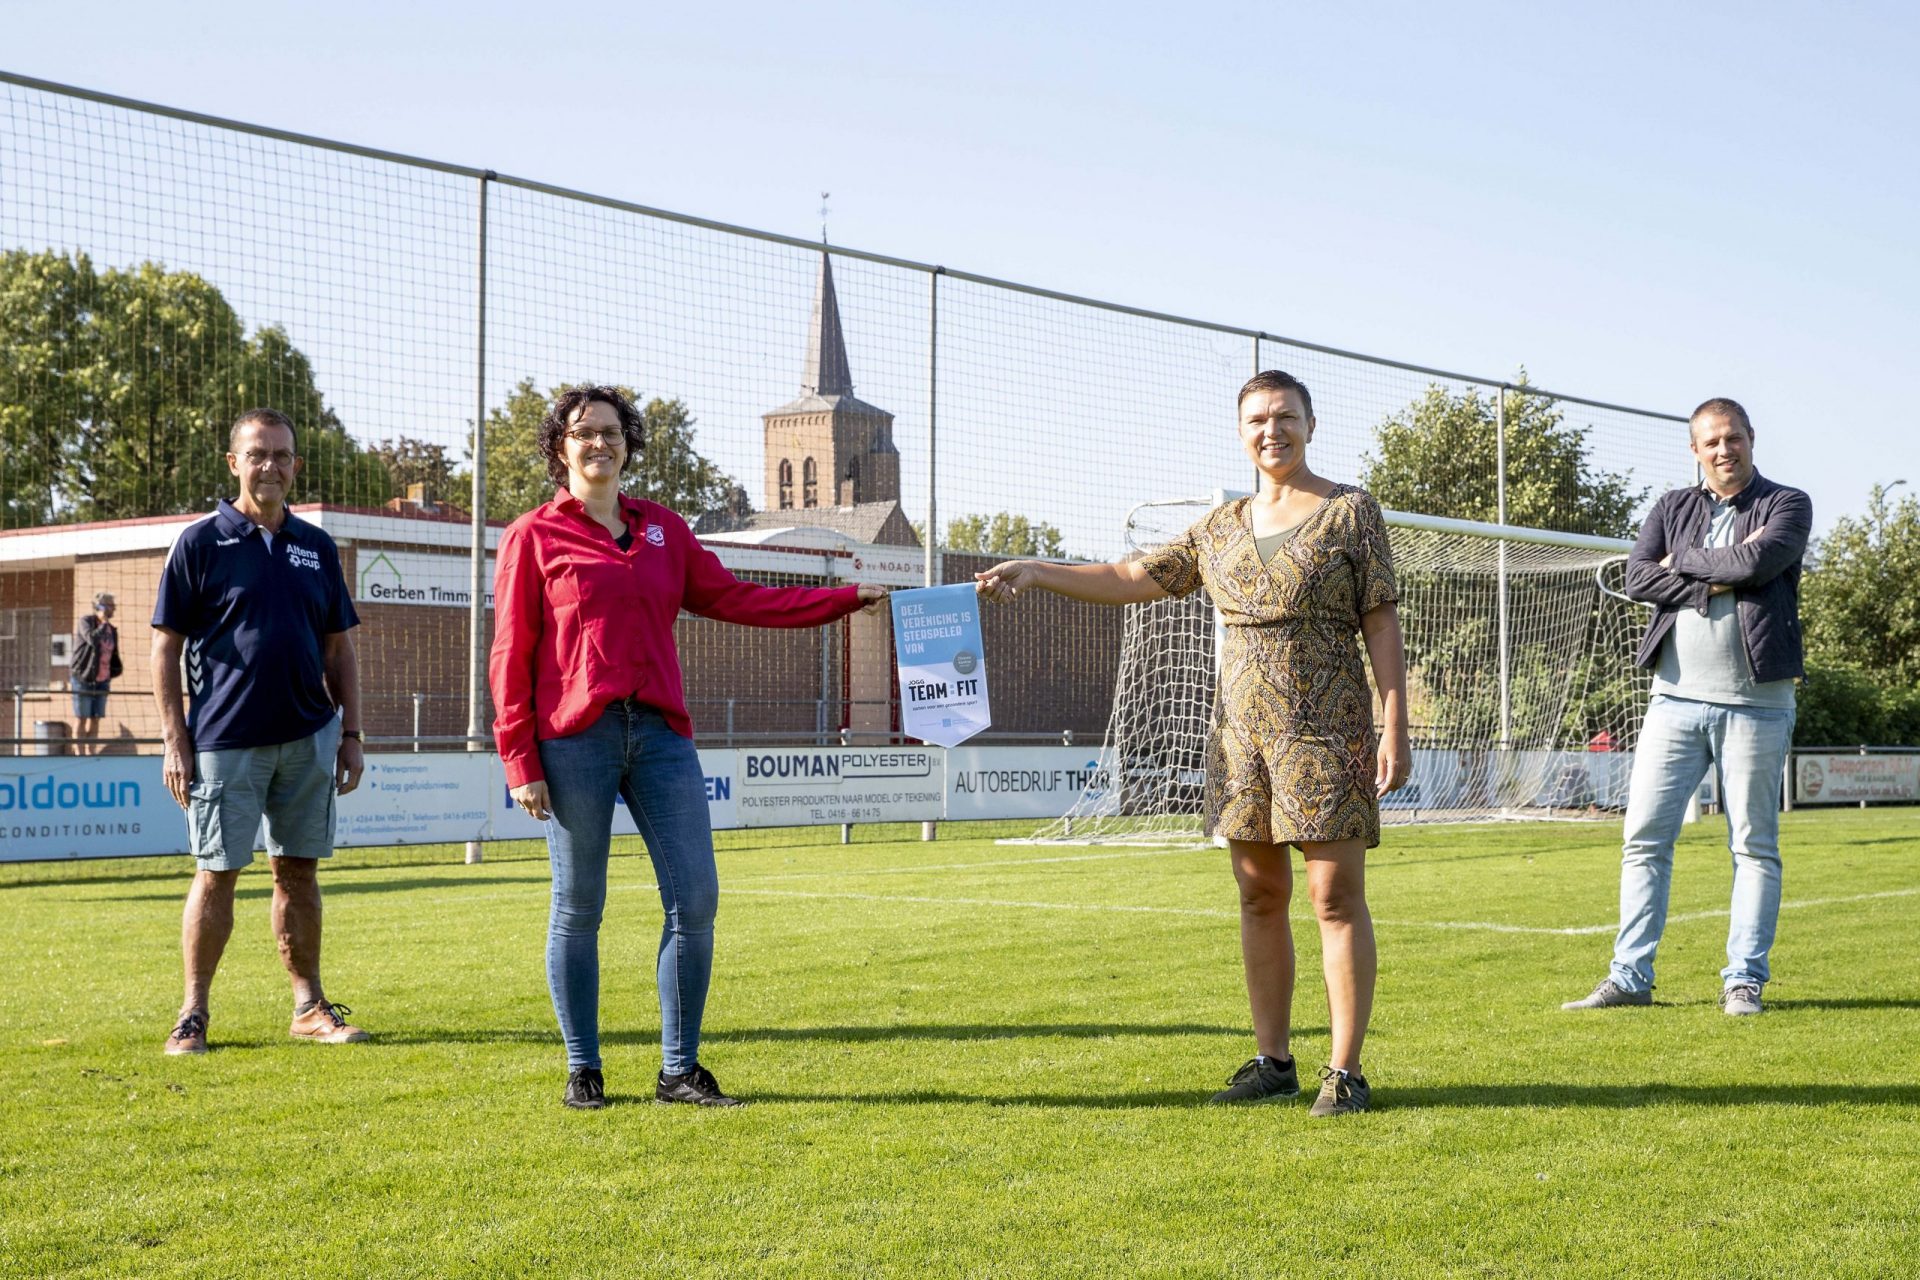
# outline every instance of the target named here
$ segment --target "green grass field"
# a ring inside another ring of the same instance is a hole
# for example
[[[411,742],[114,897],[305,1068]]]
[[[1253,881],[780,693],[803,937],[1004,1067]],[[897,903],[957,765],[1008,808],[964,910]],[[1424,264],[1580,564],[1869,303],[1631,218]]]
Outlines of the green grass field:
[[[1719,819],[1690,828],[1681,851],[1656,1008],[1561,1014],[1605,972],[1617,891],[1617,827],[1552,825],[1391,830],[1369,865],[1384,973],[1366,1062],[1377,1110],[1334,1122],[1308,1120],[1306,1101],[1235,1111],[1200,1104],[1251,1051],[1225,854],[1003,847],[956,827],[925,845],[898,828],[847,847],[738,832],[724,838],[719,950],[703,1060],[752,1107],[720,1113],[650,1103],[658,1050],[651,961],[660,917],[647,859],[620,848],[603,936],[605,1070],[613,1107],[575,1114],[557,1104],[565,1072],[541,965],[548,876],[540,848],[500,845],[473,868],[445,850],[344,851],[326,871],[328,988],[376,1038],[343,1048],[289,1042],[287,989],[268,933],[265,873],[243,877],[240,921],[214,994],[211,1055],[182,1061],[158,1053],[178,1000],[177,933],[186,859],[0,867],[0,1275],[1048,1275],[1892,1276],[1920,1274],[1920,810],[1798,812],[1784,820],[1788,886],[1765,1017],[1731,1020],[1716,1010],[1729,875]],[[1301,899],[1297,1053],[1306,1074],[1327,1051],[1316,933]]]

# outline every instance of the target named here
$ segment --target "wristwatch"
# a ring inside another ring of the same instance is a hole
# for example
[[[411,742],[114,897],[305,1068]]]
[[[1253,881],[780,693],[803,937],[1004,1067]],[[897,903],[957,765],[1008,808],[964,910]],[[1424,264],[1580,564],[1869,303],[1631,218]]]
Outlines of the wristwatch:
[[[350,739],[364,743],[364,735],[362,730],[354,729],[343,729],[340,736],[344,739]]]

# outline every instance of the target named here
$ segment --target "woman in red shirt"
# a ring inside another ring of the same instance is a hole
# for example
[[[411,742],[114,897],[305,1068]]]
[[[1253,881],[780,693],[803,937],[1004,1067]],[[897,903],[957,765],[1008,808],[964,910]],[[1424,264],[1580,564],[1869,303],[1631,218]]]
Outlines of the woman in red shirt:
[[[614,803],[624,801],[650,851],[665,913],[657,967],[664,1062],[655,1088],[658,1101],[737,1106],[698,1060],[699,1030],[711,973],[717,880],[703,773],[693,744],[672,628],[679,611],[750,625],[797,628],[829,623],[885,597],[881,587],[769,588],[739,581],[664,507],[619,493],[620,477],[644,445],[642,419],[620,391],[598,385],[564,392],[540,426],[537,442],[556,487],[554,500],[516,519],[499,541],[495,590],[496,632],[489,664],[498,745],[513,800],[547,827],[553,884],[547,959],[549,985],[568,1054],[567,1106],[591,1109],[605,1106],[598,1038],[598,949]]]

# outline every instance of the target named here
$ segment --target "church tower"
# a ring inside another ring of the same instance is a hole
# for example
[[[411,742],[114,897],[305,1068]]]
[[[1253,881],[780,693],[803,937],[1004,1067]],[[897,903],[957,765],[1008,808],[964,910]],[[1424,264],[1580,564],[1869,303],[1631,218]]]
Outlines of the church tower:
[[[763,415],[765,471],[764,513],[773,518],[782,512],[833,507],[849,508],[874,503],[897,503],[900,495],[900,458],[892,439],[893,414],[855,398],[829,256],[823,251],[799,399]]]

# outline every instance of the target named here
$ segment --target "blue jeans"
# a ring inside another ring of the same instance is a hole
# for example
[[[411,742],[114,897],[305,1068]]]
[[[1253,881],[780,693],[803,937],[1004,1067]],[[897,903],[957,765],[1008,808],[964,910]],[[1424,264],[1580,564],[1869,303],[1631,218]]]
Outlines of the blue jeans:
[[[605,903],[613,808],[617,799],[625,802],[650,853],[666,916],[656,963],[665,1071],[679,1075],[697,1064],[700,1027],[710,981],[718,884],[703,772],[693,743],[674,732],[656,710],[627,703],[612,704],[592,726],[574,735],[537,744],[549,791],[551,816],[546,826],[553,882],[546,964],[550,989],[571,1067],[600,1067],[598,1024],[599,982],[598,933]]]
[[[1654,957],[1666,923],[1674,847],[1688,803],[1711,765],[1717,768],[1734,870],[1724,986],[1768,981],[1768,954],[1773,943],[1781,894],[1778,830],[1784,763],[1792,735],[1796,710],[1724,705],[1655,694],[1650,703],[1635,752],[1624,832],[1619,927],[1611,969],[1612,980],[1628,992],[1650,991],[1654,984]]]

